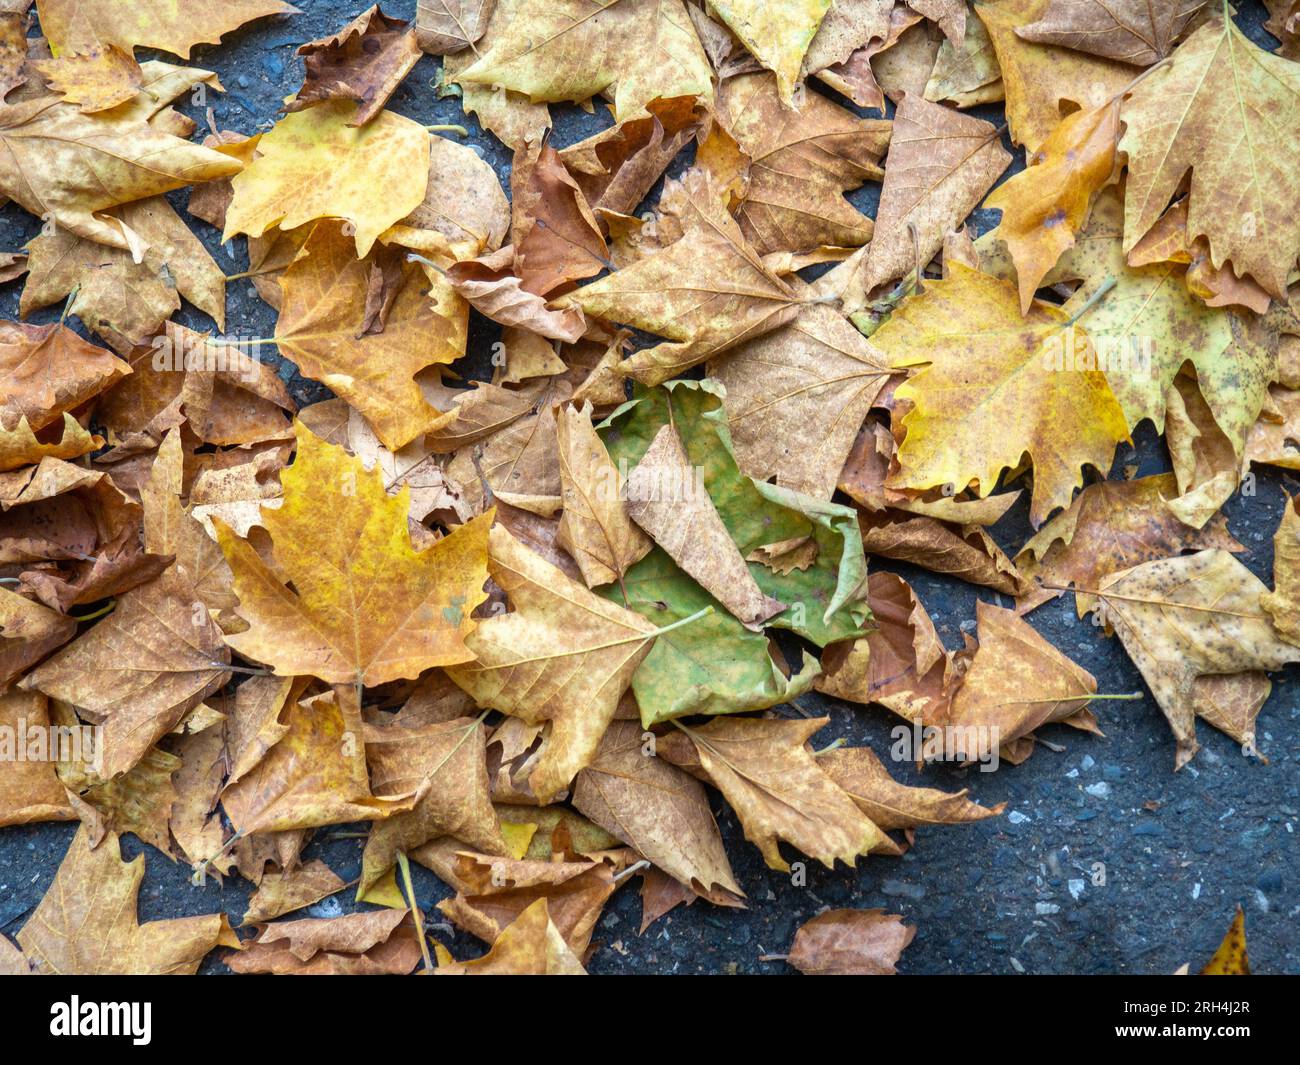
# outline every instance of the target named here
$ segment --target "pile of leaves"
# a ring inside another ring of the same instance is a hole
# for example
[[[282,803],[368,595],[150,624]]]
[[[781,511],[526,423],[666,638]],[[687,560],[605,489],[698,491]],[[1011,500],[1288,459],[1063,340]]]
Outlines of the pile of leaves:
[[[958,794],[900,784],[871,749],[832,742],[791,706],[808,691],[880,707],[917,726],[991,736],[1003,761],[1023,762],[1048,722],[1097,733],[1095,678],[1038,634],[1023,615],[1066,592],[1131,655],[1170,726],[1176,767],[1195,756],[1198,717],[1251,749],[1273,671],[1300,660],[1300,510],[1292,501],[1278,530],[1272,591],[1243,566],[1220,509],[1259,463],[1300,469],[1300,135],[1300,7],[1270,2],[1281,55],[1258,48],[1213,4],[1187,0],[999,0],[969,8],[960,0],[421,0],[413,26],[371,8],[330,37],[301,45],[305,82],[264,133],[197,127],[175,104],[220,86],[213,72],[135,54],[150,48],[181,58],[251,19],[294,11],[279,0],[160,5],[139,0],[38,0],[39,37],[23,2],[0,3],[0,193],[45,222],[40,236],[4,257],[0,277],[22,284],[20,315],[64,303],[59,323],[0,322],[0,724],[28,745],[0,768],[0,826],[59,819],[81,823],[48,894],[0,957],[5,972],[194,972],[213,948],[239,973],[581,973],[602,908],[619,886],[640,878],[645,927],[677,905],[745,906],[709,803],[716,788],[772,869],[795,853],[831,866],[905,851],[919,825],[968,823],[999,814]],[[209,876],[242,876],[256,886],[241,938],[221,915],[136,923],[143,859],[120,860],[122,832]],[[915,931],[884,911],[831,910],[801,928],[785,958],[807,972],[890,972]],[[385,107],[423,53],[441,56],[441,88],[515,153],[508,188],[454,130],[427,128]],[[912,588],[866,556],[921,566],[1011,596],[1014,609],[982,603],[963,650],[948,651]],[[247,338],[225,319],[225,278],[190,226],[246,239],[251,282],[279,315],[273,338]],[[366,824],[358,900],[378,906],[334,919],[278,919],[352,886],[302,851],[316,829]],[[482,958],[458,961],[431,938],[411,892],[410,861],[428,867],[456,892],[438,910],[489,946]],[[1107,479],[1117,448],[1145,420],[1165,436],[1172,472]],[[606,129],[560,150],[549,141],[550,103],[610,108]],[[266,343],[336,397],[299,409],[260,351]],[[471,314],[500,324],[490,380],[464,380]],[[1010,558],[987,532],[1025,492],[1035,536]],[[996,229],[973,240],[964,223],[982,205],[1002,211]],[[183,299],[213,319],[215,334],[171,322]],[[29,748],[92,727],[95,750]],[[882,184],[874,219],[844,197],[869,181]],[[1005,130],[963,111],[1004,100]],[[1012,161],[1003,133],[1028,165],[991,192]],[[189,186],[187,220],[165,195]]]

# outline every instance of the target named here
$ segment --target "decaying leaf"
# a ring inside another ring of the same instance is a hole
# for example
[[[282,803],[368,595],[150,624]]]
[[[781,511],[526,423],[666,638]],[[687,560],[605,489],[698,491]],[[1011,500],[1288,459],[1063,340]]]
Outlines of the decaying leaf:
[[[879,910],[857,910],[841,909],[828,911],[804,923],[796,932],[787,961],[806,975],[894,975],[896,962],[915,934],[915,926],[904,925],[902,917]]]

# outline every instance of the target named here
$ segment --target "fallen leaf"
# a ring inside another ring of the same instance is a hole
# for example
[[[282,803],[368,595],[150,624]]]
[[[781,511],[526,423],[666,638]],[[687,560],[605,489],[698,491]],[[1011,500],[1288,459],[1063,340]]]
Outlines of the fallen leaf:
[[[1250,975],[1245,932],[1244,912],[1239,904],[1232,924],[1214,955],[1198,975]]]
[[[145,870],[143,854],[128,862],[121,861],[117,837],[111,836],[93,850],[89,845],[87,829],[82,827],[72,841],[50,888],[17,937],[25,956],[37,971],[65,975],[194,975],[205,956],[217,945],[238,947],[238,941],[223,915],[194,916],[139,924],[136,912],[137,898]]]
[[[61,420],[65,413],[75,410],[128,374],[131,369],[110,352],[85,342],[70,329],[60,324],[34,326],[11,322],[0,322],[0,427],[12,427],[23,417],[34,431]]]
[[[1275,629],[1288,642],[1300,645],[1300,506],[1295,498],[1290,498],[1274,537],[1274,591],[1262,593],[1260,603],[1272,618]]]
[[[546,898],[539,898],[497,936],[490,950],[480,958],[467,962],[456,962],[440,947],[436,975],[586,975],[581,963],[550,918]]]
[[[416,31],[404,21],[387,17],[377,4],[355,18],[335,35],[301,45],[296,52],[303,60],[305,74],[303,86],[282,110],[296,112],[323,101],[350,100],[360,105],[348,124],[354,127],[363,126],[378,114],[397,87],[422,55],[416,41]]]
[[[780,99],[787,105],[791,104],[804,59],[825,15],[832,5],[832,0],[776,0],[764,3],[758,0],[709,0],[708,8],[731,29],[756,59],[775,74]]]
[[[388,496],[378,470],[366,471],[360,461],[299,426],[297,461],[283,473],[284,504],[276,509],[262,508],[262,523],[272,538],[278,571],[295,586],[292,592],[247,543],[221,522],[217,539],[233,572],[239,615],[249,622],[249,630],[227,637],[230,646],[251,659],[269,663],[279,675],[313,675],[329,683],[375,685],[403,677],[415,678],[425,669],[472,658],[463,640],[476,626],[470,615],[485,597],[487,531],[491,515],[475,519],[422,552],[412,549],[407,528],[409,489]],[[319,521],[321,513],[331,514],[327,526]]]
[[[424,52],[434,55],[451,54],[473,46],[484,34],[495,7],[495,0],[417,0],[415,22],[417,43]]]
[[[65,102],[77,104],[83,113],[103,111],[132,99],[140,88],[142,80],[141,69],[129,52],[110,44],[92,47],[82,54],[65,54],[55,59],[39,61],[32,64],[44,77],[51,89],[60,94]]]
[[[806,975],[896,975],[895,964],[915,935],[916,927],[904,925],[902,916],[887,914],[881,909],[868,910],[829,910],[806,922],[798,929],[786,961]]]
[[[1134,0],[1105,3],[1101,0],[1050,0],[1037,20],[1016,30],[1018,37],[1043,44],[1056,45],[1139,66],[1149,66],[1168,56],[1189,24],[1205,5],[1205,0],[1158,0],[1140,3]]]
[[[402,909],[349,914],[332,918],[308,918],[264,925],[254,941],[237,954],[228,955],[223,960],[236,973],[270,973],[280,975],[408,975],[422,958],[419,934],[408,912]]]

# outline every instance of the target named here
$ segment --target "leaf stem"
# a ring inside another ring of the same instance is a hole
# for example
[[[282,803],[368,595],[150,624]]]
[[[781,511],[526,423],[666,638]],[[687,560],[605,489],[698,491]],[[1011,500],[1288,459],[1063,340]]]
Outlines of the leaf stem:
[[[1107,276],[1101,284],[1088,298],[1082,306],[1064,324],[1063,328],[1069,328],[1075,324],[1098,304],[1115,286],[1117,282],[1115,276]]]
[[[693,614],[661,628],[648,635],[656,637],[664,635],[674,630],[713,614],[714,610],[712,606],[705,606]]]
[[[409,908],[415,922],[426,972],[433,972],[434,966],[428,948],[422,915],[415,898],[408,859],[404,851],[398,850],[396,857],[401,874]]]

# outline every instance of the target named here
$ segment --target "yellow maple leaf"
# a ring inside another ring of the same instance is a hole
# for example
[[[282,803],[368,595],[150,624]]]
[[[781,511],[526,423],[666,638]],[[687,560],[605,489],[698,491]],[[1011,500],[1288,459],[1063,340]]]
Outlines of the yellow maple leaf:
[[[476,626],[470,614],[486,598],[487,536],[493,513],[475,519],[422,552],[412,546],[407,526],[409,487],[390,497],[377,470],[367,471],[359,460],[296,423],[297,459],[283,474],[284,502],[278,509],[263,509],[262,524],[271,534],[279,576],[265,564],[252,546],[223,523],[215,522],[219,541],[233,572],[240,613],[251,625],[247,631],[227,638],[232,648],[249,658],[267,663],[280,675],[312,675],[331,683],[360,683],[369,687],[399,678],[415,679],[425,669],[473,659],[463,640]]]
[[[1068,504],[1073,490],[1081,484],[1084,463],[1107,472],[1117,443],[1128,438],[1127,420],[1102,371],[1088,367],[1092,341],[1063,311],[1045,303],[1033,303],[1023,321],[1015,286],[953,262],[949,279],[925,282],[925,291],[906,300],[871,339],[899,367],[926,366],[897,390],[896,396],[915,405],[902,421],[907,434],[898,451],[899,471],[886,483],[893,488],[923,489],[952,484],[957,491],[975,483],[982,498],[992,493],[1002,469],[1016,469],[1026,453],[1035,467],[1030,519],[1036,528],[1054,508]]]

